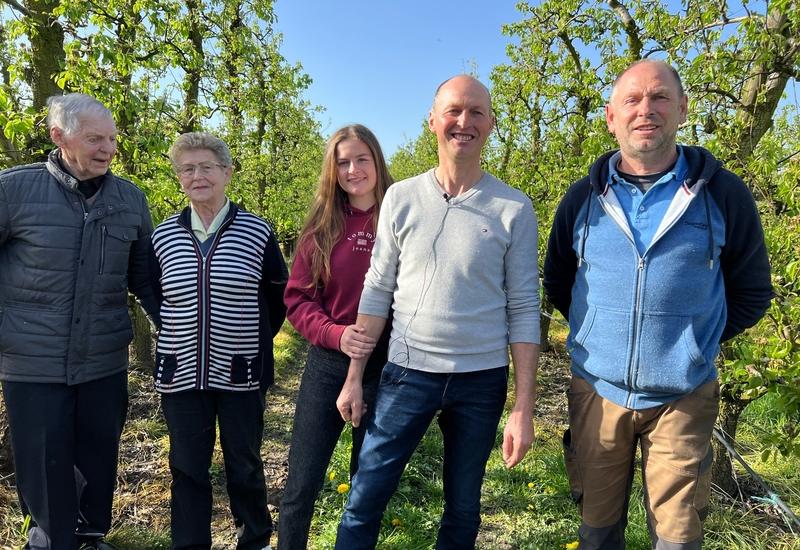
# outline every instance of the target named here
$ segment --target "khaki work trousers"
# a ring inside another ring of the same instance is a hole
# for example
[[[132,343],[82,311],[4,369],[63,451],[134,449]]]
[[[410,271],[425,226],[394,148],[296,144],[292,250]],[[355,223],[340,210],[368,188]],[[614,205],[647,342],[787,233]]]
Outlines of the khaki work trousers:
[[[583,523],[579,532],[582,549],[625,549],[624,534],[637,445],[641,447],[643,483],[648,524],[655,549],[699,549],[702,539],[702,523],[706,516],[710,489],[712,453],[710,441],[718,410],[719,386],[717,381],[710,381],[679,400],[657,407],[640,410],[627,409],[600,397],[586,381],[573,376],[568,396],[570,428],[565,435],[565,459],[573,497],[581,507]]]

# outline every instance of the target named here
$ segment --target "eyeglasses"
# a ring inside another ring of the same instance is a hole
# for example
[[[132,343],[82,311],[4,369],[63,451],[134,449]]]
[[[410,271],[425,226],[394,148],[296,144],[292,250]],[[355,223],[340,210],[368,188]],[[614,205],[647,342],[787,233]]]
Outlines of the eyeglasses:
[[[188,178],[193,177],[197,173],[203,176],[208,176],[216,167],[223,168],[225,165],[218,163],[201,163],[196,165],[190,164],[182,165],[177,167],[176,172],[179,178]]]

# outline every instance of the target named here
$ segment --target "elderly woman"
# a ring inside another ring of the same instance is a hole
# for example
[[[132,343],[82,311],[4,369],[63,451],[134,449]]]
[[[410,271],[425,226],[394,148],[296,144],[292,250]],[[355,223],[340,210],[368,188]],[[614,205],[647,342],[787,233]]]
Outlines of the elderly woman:
[[[210,549],[212,494],[209,472],[218,421],[230,502],[238,537],[237,550],[268,549],[272,528],[260,451],[266,388],[274,381],[272,340],[286,317],[282,297],[288,274],[272,228],[262,219],[247,212],[227,199],[224,191],[232,176],[232,158],[225,142],[207,133],[185,133],[178,138],[168,153],[182,188],[188,197],[190,205],[158,226],[152,236],[154,284],[161,299],[161,323],[157,346],[155,378],[170,435],[171,503],[172,549]]]

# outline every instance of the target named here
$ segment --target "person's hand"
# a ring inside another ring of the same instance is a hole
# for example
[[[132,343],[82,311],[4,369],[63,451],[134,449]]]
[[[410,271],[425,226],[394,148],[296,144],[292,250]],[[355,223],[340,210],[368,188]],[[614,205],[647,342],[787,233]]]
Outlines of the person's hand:
[[[503,459],[507,468],[512,468],[522,460],[530,448],[534,438],[534,428],[531,414],[527,414],[522,411],[512,410],[504,430],[503,443],[502,447],[503,455]]]
[[[364,333],[364,327],[355,324],[347,326],[341,336],[339,346],[341,351],[353,359],[360,359],[368,357],[376,346],[376,339],[368,336]]]
[[[363,389],[360,382],[346,380],[336,401],[336,406],[341,416],[345,422],[351,422],[354,427],[358,427],[364,414],[366,413],[367,407],[363,400]]]

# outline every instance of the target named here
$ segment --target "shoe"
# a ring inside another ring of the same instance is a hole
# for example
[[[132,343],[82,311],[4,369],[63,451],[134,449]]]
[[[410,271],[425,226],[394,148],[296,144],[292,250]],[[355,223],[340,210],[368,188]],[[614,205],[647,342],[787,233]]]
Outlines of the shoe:
[[[109,543],[102,539],[98,539],[93,541],[88,542],[84,542],[79,548],[79,550],[117,550],[117,548]]]

